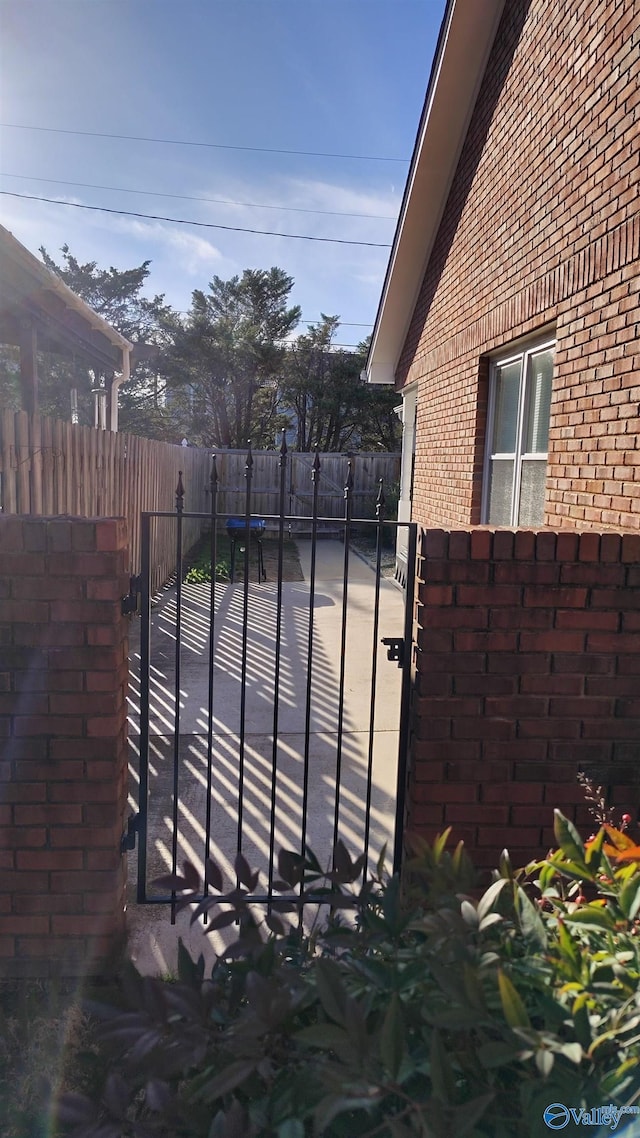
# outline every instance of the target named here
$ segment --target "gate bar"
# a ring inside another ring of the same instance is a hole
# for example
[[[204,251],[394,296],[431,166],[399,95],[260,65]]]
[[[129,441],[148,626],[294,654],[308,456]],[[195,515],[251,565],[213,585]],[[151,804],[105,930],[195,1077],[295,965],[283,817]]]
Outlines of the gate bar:
[[[249,444],[245,467],[246,488],[245,507],[245,542],[244,565],[243,605],[242,653],[240,707],[239,763],[238,808],[237,841],[236,846],[238,855],[242,849],[242,830],[244,798],[245,746],[246,724],[247,647],[248,641],[249,573],[249,552],[251,532],[251,494],[253,459],[250,442]]]
[[[271,809],[269,843],[268,892],[271,896],[273,891],[276,812],[277,763],[278,749],[280,672],[281,668],[281,635],[283,592],[282,587],[284,543],[284,514],[286,487],[287,455],[286,433],[283,428],[279,459],[280,481],[279,495],[280,517],[278,532],[278,563],[275,640],[273,732],[271,780]]]
[[[384,515],[385,498],[382,478],[380,478],[376,506],[376,560],[372,646],[372,665],[370,711],[367,767],[364,848],[363,883],[367,880],[370,827],[370,817],[372,790],[374,742],[377,678],[378,640],[380,600],[382,537],[382,527]]]
[[[316,579],[316,551],[317,545],[319,478],[321,464],[317,447],[316,448],[311,476],[313,497],[312,502],[311,553],[309,592],[309,613],[307,647],[307,672],[305,718],[303,784],[302,809],[302,832],[301,853],[304,859],[307,849],[308,783],[309,779],[311,704],[313,672],[314,626],[314,614]],[[302,880],[300,889],[304,889],[304,880]]]
[[[349,459],[347,476],[344,489],[345,511],[343,589],[341,635],[341,654],[339,684],[336,766],[336,787],[333,838],[333,847],[337,845],[338,838],[340,803],[340,787],[342,760],[342,737],[344,717],[344,692],[346,668],[346,651],[348,583],[348,574],[350,545],[352,493],[354,483],[353,478],[352,463]]]
[[[217,559],[217,505],[218,481],[216,455],[213,453],[210,477],[211,511],[210,554],[211,582],[210,587],[209,652],[207,754],[207,795],[205,825],[205,860],[210,857],[211,850],[212,775],[213,749],[213,698],[215,659],[215,646],[214,642],[215,630],[216,571]],[[208,895],[208,879],[205,871],[204,894]],[[205,913],[205,924],[207,918]]]
[[[176,577],[174,747],[173,751],[172,872],[177,872],[180,772],[181,660],[184,485],[180,471],[176,495],[176,511],[143,511],[141,517],[141,594],[140,759],[139,788],[140,834],[138,861],[137,893],[139,903],[171,902],[171,923],[175,923],[176,892],[167,897],[148,897],[146,877],[148,866],[149,756],[151,613],[150,576],[151,518],[174,518],[176,522]],[[416,523],[392,523],[397,531],[405,527],[408,533],[408,571],[405,594],[404,633],[405,650],[402,671],[393,863],[394,872],[400,871],[402,861],[411,720],[410,716],[413,667],[412,637],[413,631],[417,529]],[[280,514],[271,516],[279,521],[279,541],[271,801],[268,893],[250,898],[270,903],[273,891],[278,759],[278,701],[282,664],[282,579],[286,484],[287,449],[284,438],[281,460]],[[301,846],[303,857],[307,849],[307,836],[314,643],[314,611],[318,522],[326,520],[318,517],[320,459],[316,452],[312,473],[313,505],[310,520],[312,538],[308,629]],[[347,640],[350,533],[363,519],[352,519],[353,466],[349,461],[344,496],[344,570],[341,623],[341,647],[335,780],[334,844],[337,840],[340,821]],[[207,747],[207,787],[205,853],[210,856],[212,818],[214,653],[217,534],[218,515],[216,457],[212,456],[210,513],[188,513],[188,517],[208,519],[211,525],[212,578],[209,629],[209,683]],[[384,486],[381,479],[376,509],[376,558],[373,645],[365,820],[365,855],[368,861],[376,705],[377,655],[380,609],[382,533],[384,517]],[[246,543],[243,613],[239,791],[237,843],[241,853],[245,774],[249,572],[249,555],[252,458],[250,445],[247,460],[246,518],[249,537]],[[205,882],[205,896],[210,892]]]
[[[140,729],[138,806],[139,816],[137,886],[137,902],[143,904],[147,899],[147,849],[149,780],[148,776],[149,760],[150,653],[151,611],[150,582],[150,543],[151,515],[143,512],[141,519],[141,601],[140,670]]]
[[[411,733],[411,711],[413,664],[413,636],[417,541],[417,523],[408,523],[407,573],[405,591],[405,614],[404,637],[405,646],[402,675],[396,797],[396,807],[393,870],[394,875],[401,872],[404,843],[404,831],[408,770],[409,748]]]
[[[182,479],[182,471],[180,471],[176,491],[176,589],[175,654],[174,703],[174,736],[172,822],[173,827],[172,840],[172,874],[177,875],[178,844],[179,780],[180,718],[181,666],[182,606],[182,587],[183,565],[182,540],[183,527],[184,487]],[[176,894],[172,891],[171,916],[171,924],[175,924],[176,914]]]

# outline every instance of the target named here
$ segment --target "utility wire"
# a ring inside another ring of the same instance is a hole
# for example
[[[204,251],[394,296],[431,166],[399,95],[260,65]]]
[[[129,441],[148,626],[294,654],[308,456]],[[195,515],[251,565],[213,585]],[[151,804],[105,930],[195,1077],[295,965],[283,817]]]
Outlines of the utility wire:
[[[390,249],[390,244],[285,233],[211,223],[185,219],[180,219],[164,216],[97,206],[74,202],[68,202],[46,197],[4,190],[0,190],[0,195],[57,205],[116,215],[168,222],[172,224],[186,225],[210,229],[240,232],[258,235],[266,235],[299,240],[354,246],[360,246]]]
[[[374,324],[370,323],[349,322],[347,321],[339,320],[339,327],[357,327],[372,328]],[[302,317],[301,323],[309,325],[319,323],[319,320],[307,320]]]
[[[395,221],[395,216],[389,215],[375,215],[337,211],[315,210],[307,208],[268,204],[243,202],[229,199],[220,199],[191,195],[164,193],[160,192],[102,185],[89,183],[80,183],[57,179],[30,176],[0,172],[1,177],[42,182],[79,188],[88,188],[171,199],[203,202],[214,204],[218,204],[301,213]]]
[[[357,322],[352,322],[344,321],[340,319],[339,323],[339,327],[346,327],[373,328],[373,323]],[[319,324],[320,322],[319,318],[311,320],[312,319],[301,318],[299,323],[306,325],[312,325]],[[187,310],[176,310],[177,315],[186,316],[191,315],[191,309]],[[341,345],[344,346],[358,346],[356,345]]]
[[[319,152],[285,149],[245,146],[207,142],[136,136],[112,133],[74,130],[12,123],[0,123],[0,127],[87,137],[114,139],[190,147],[222,149],[226,150],[294,156],[305,156],[327,158],[348,159],[364,161],[407,163],[408,159],[391,157],[325,152]]]
[[[350,327],[373,328],[373,323],[365,323],[351,322],[340,320],[339,326],[346,328]],[[309,320],[301,317],[300,323],[307,326],[319,324],[321,320]],[[178,315],[185,316],[189,316],[191,313],[191,309],[187,310],[174,310]],[[349,347],[354,345],[345,345]]]

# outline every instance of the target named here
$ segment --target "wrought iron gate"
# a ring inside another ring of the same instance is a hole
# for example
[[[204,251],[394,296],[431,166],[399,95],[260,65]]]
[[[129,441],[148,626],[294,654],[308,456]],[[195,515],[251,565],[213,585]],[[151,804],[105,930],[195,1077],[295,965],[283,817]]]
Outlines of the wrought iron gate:
[[[247,452],[245,514],[235,518],[219,513],[216,459],[212,459],[209,514],[186,514],[182,474],[178,481],[175,510],[142,513],[141,631],[140,650],[138,810],[134,825],[139,837],[137,902],[170,904],[174,920],[176,893],[158,892],[152,882],[189,861],[203,873],[205,858],[212,857],[234,876],[234,859],[239,852],[261,870],[267,886],[249,899],[268,904],[272,899],[279,847],[328,859],[338,838],[366,861],[385,839],[393,850],[393,869],[399,869],[402,853],[412,664],[413,574],[409,573],[405,593],[382,575],[383,535],[400,527],[408,530],[409,564],[415,564],[416,525],[384,520],[384,490],[381,481],[373,519],[352,518],[352,464],[347,462],[343,519],[323,518],[317,510],[322,465],[317,455],[310,475],[312,512],[305,519],[287,514],[287,451],[284,442],[280,452],[280,511],[264,517],[252,509],[252,455]],[[175,577],[156,598],[151,597],[150,547],[154,525],[175,527]],[[199,583],[182,548],[185,519],[198,518],[209,525],[207,544],[212,569],[210,582]],[[354,546],[365,533],[371,542],[373,570],[366,566]],[[220,565],[221,532],[228,529],[233,565]],[[304,573],[289,557],[293,537],[304,562]],[[340,543],[322,536],[324,523],[339,529]],[[269,543],[272,557],[263,560],[263,543]]]

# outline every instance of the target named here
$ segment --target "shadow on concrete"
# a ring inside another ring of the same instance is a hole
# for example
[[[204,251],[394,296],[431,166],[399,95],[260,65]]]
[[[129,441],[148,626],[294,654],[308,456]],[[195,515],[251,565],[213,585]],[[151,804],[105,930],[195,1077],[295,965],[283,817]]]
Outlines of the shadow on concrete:
[[[267,883],[271,847],[301,850],[304,840],[323,863],[328,861],[333,843],[338,761],[340,765],[338,834],[355,854],[363,849],[369,768],[371,762],[370,850],[375,859],[384,844],[393,842],[401,671],[387,660],[381,637],[403,635],[404,596],[391,581],[381,581],[378,643],[373,642],[375,574],[356,557],[349,560],[343,695],[340,691],[344,550],[339,542],[319,542],[311,631],[313,651],[310,664],[309,543],[299,542],[305,582],[283,583],[280,631],[280,673],[276,691],[277,587],[271,583],[248,586],[246,631],[243,586],[217,586],[215,606],[212,739],[211,854],[231,880],[237,845]],[[178,862],[187,859],[203,870],[207,805],[210,593],[208,584],[183,586],[180,667],[179,733]],[[149,896],[155,891],[150,883],[171,868],[175,701],[176,587],[166,589],[153,609],[151,639],[148,838],[147,844]],[[204,948],[201,928],[188,928],[188,915],[182,913],[172,928],[168,906],[135,905],[136,855],[130,855],[129,919],[132,955],[144,971],[170,971],[174,968],[178,932],[197,953]],[[139,737],[139,654],[131,637],[130,722],[132,808],[137,808]],[[308,764],[308,794],[305,817],[303,797],[305,754]],[[211,952],[223,942],[207,937]],[[244,742],[241,738],[241,709],[244,704]]]

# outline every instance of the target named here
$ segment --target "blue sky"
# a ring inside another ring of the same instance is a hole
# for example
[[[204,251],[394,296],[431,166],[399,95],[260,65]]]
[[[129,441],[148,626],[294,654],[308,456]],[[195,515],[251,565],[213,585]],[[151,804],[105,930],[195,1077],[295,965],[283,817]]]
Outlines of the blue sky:
[[[0,0],[0,120],[5,124],[220,144],[218,149],[0,127],[0,190],[224,225],[383,244],[391,243],[445,0]],[[42,244],[54,256],[65,241],[78,258],[125,269],[150,259],[149,293],[161,292],[178,309],[187,310],[193,288],[205,288],[214,274],[227,278],[247,268],[281,267],[295,279],[291,302],[300,304],[307,322],[327,313],[342,317],[341,343],[357,343],[373,325],[389,249],[292,240],[103,214],[0,195],[0,222],[35,253]],[[399,162],[267,153],[224,146],[371,156]],[[214,198],[249,204],[228,205],[184,198]]]

